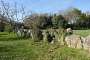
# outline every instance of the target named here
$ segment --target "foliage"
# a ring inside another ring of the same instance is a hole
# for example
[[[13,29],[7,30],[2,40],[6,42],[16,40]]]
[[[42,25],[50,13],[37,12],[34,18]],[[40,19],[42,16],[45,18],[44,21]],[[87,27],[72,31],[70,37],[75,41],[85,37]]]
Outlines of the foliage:
[[[62,14],[58,13],[60,14],[57,13],[49,15],[50,14],[32,14],[27,16],[23,18],[25,20],[21,23],[25,24],[23,25],[29,28],[36,29],[36,28],[40,29],[55,28],[66,28],[71,27],[73,29],[89,29],[90,28],[89,24],[90,26],[90,15],[88,15],[85,13],[84,13],[80,10],[76,8],[71,8],[73,9],[66,10],[66,12]],[[8,29],[9,31],[12,27],[13,25],[13,21],[15,20],[11,21],[8,23],[12,26],[10,27],[9,25]],[[4,30],[4,26],[5,24],[0,23],[0,28],[3,28]],[[20,22],[17,21],[16,23],[18,24]],[[6,30],[7,25],[5,28]],[[4,20],[4,18],[1,19]],[[8,18],[7,20],[9,20]]]
[[[5,24],[1,22],[0,23],[0,31],[3,32],[5,27]]]
[[[34,15],[36,14],[33,15],[33,14],[24,19],[24,21],[25,25],[26,25],[32,28],[36,28],[36,27],[41,29],[52,28],[50,27],[57,28],[66,28],[70,27],[74,29],[83,29],[90,28],[89,26],[90,24],[90,15],[86,15],[86,13],[82,13],[82,11],[76,8],[72,8],[74,9],[71,9],[68,11],[65,12],[67,13],[59,14],[56,13],[51,15],[47,14],[49,15],[42,14],[38,14]]]
[[[39,15],[33,15],[29,16],[24,19],[24,24],[29,27],[33,29],[35,28],[39,28],[42,29],[46,28],[51,25],[51,20],[50,22],[51,17],[45,15],[41,15],[37,14]]]
[[[5,27],[4,31],[8,32],[12,32],[13,30],[12,26],[10,24],[6,24],[8,25],[5,25]]]
[[[63,28],[66,23],[65,24],[65,20],[63,16],[61,15],[54,15],[52,19],[53,28],[54,27],[56,28],[59,27],[57,28],[62,27]]]

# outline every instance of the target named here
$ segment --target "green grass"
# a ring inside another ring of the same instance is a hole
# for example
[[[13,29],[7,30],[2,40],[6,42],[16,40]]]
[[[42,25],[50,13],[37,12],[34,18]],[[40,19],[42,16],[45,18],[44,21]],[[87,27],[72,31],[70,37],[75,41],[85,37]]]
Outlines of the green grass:
[[[0,33],[0,41],[8,41],[15,40],[19,40],[15,37],[17,37],[16,34],[12,33],[9,34],[8,32],[4,32]]]
[[[74,30],[74,34],[77,34],[82,36],[85,37],[89,35],[90,35],[90,30]]]
[[[58,45],[60,44],[50,44],[40,41],[42,42],[35,42],[30,39],[18,39],[14,33],[9,34],[7,33],[0,33],[0,60],[90,60],[88,52],[84,51],[85,50],[77,49],[70,48],[63,46]]]

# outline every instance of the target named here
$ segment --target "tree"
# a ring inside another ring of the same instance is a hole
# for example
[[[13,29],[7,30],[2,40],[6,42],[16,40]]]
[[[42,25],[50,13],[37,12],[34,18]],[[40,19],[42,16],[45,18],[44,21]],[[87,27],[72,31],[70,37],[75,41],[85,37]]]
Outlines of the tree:
[[[8,28],[12,28],[12,30],[13,32],[13,28],[16,26],[16,27],[19,27],[17,26],[16,25],[16,20],[18,22],[23,22],[23,19],[25,17],[25,13],[26,13],[25,9],[23,5],[22,4],[20,8],[19,6],[19,10],[16,2],[15,2],[14,6],[10,6],[10,3],[2,0],[0,0],[1,5],[0,8],[0,14],[7,18],[8,21],[10,25],[9,24]],[[21,17],[20,18],[20,16],[21,16]],[[22,21],[21,21],[21,20],[22,20]]]
[[[61,15],[54,15],[52,19],[52,23],[55,28],[60,28],[58,27],[64,28],[64,27],[66,23],[64,17]]]
[[[6,25],[10,23],[9,22],[7,18],[1,14],[0,15],[0,31],[2,32],[6,30],[4,30]]]
[[[37,28],[44,29],[51,25],[51,17],[43,14],[39,15],[39,14],[34,15],[36,14],[32,15],[31,15],[25,18],[24,20],[24,24],[29,27],[32,28]]]
[[[0,11],[2,13],[0,13],[2,16],[7,18],[8,24],[6,25],[10,25],[7,27],[9,28],[13,28],[13,23],[14,19],[13,18],[14,16],[12,8],[11,9],[10,4],[2,0],[0,0],[1,6],[0,5],[1,10]],[[4,19],[4,18],[3,17],[3,19]],[[12,29],[10,29],[10,30],[11,30]],[[13,32],[13,29],[12,30]]]
[[[67,27],[74,28],[72,29],[78,28],[76,26],[79,20],[82,13],[82,11],[76,8],[69,8],[69,9],[65,11],[66,12],[62,14],[65,19],[66,20],[68,24],[67,23]]]

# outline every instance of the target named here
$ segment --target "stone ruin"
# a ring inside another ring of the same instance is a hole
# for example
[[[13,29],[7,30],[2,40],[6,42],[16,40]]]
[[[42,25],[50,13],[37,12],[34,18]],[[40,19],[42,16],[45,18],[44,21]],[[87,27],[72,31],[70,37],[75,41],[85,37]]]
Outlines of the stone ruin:
[[[90,51],[90,35],[86,37],[81,37],[83,36],[73,34],[65,36],[63,33],[65,31],[61,30],[51,29],[49,30],[44,30],[40,31],[42,32],[38,31],[40,33],[36,33],[39,35],[37,35],[37,39],[39,36],[41,39],[42,40],[45,42],[47,41],[48,42],[54,44],[52,43],[59,42],[60,44],[61,45],[67,45],[68,47],[75,48],[84,49]],[[27,30],[18,30],[17,32],[17,36],[21,37],[19,36],[25,37],[29,37],[33,39],[36,39],[34,35],[35,33],[32,33],[33,30],[29,30],[31,29]],[[67,31],[66,30],[66,32],[67,32]],[[71,34],[71,31],[70,32]],[[40,36],[40,35],[41,35],[42,36]]]
[[[21,37],[25,38],[28,37],[34,40],[39,38],[41,40],[51,42],[49,43],[61,42],[62,37],[61,39],[62,35],[62,34],[61,30],[52,29],[48,30],[35,30],[35,31],[31,29],[18,29],[17,33],[16,31],[17,37]],[[36,39],[36,37],[37,37],[37,38]]]
[[[75,48],[83,48],[83,43],[81,37],[82,36],[76,35],[69,35],[71,36],[66,36],[65,39],[66,42],[68,47]]]
[[[75,48],[88,50],[90,53],[90,35],[86,37],[83,37],[79,35],[73,35],[75,34],[67,36],[66,35],[65,40],[66,42],[68,47]]]
[[[53,43],[60,42],[61,45],[64,45],[64,38],[63,31],[61,30],[51,29],[49,30],[44,30],[43,33],[43,41],[47,41],[53,44]]]

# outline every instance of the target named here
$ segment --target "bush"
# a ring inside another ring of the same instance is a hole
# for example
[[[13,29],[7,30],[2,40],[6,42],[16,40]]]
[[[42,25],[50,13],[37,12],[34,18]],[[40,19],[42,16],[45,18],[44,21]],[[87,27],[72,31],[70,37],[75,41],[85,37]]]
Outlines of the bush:
[[[10,24],[6,24],[8,25],[5,25],[5,27],[4,31],[8,32],[12,32],[13,30],[12,26]]]

